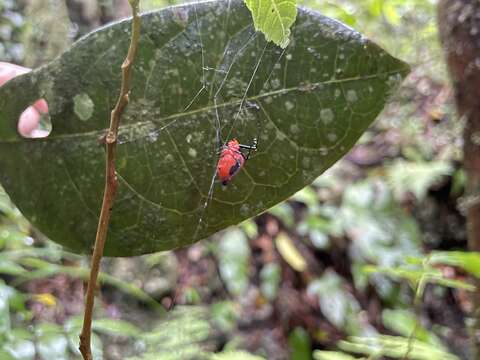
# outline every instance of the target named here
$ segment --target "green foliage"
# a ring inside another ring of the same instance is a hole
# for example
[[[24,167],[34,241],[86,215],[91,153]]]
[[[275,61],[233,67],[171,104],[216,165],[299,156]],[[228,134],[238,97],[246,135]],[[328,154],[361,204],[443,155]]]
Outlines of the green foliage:
[[[109,335],[113,335],[131,337],[138,337],[141,333],[141,329],[132,324],[128,322],[117,319],[110,319],[106,318],[104,319],[95,319],[93,322],[93,328],[96,332],[100,333],[104,333]]]
[[[246,291],[249,281],[249,273],[250,249],[247,238],[243,232],[237,229],[231,229],[224,232],[220,241],[217,252],[217,257],[219,261],[219,267],[220,273],[230,293],[238,297]]]
[[[6,285],[2,282],[0,285],[0,348],[3,350],[0,353],[1,358],[7,360],[29,360],[38,359],[42,360],[61,359],[69,360],[80,354],[77,349],[77,341],[81,323],[77,321],[78,326],[71,326],[71,321],[67,322],[64,326],[52,323],[42,322],[28,326],[24,321],[29,319],[31,315],[26,309],[25,303],[28,298],[15,289]],[[102,359],[102,343],[97,334],[93,334],[93,350],[95,359]],[[110,320],[110,328],[115,328],[115,321]],[[122,326],[121,321],[118,326]]]
[[[452,165],[445,161],[415,162],[409,162],[399,159],[386,168],[387,174],[387,178],[390,183],[394,193],[400,200],[405,193],[410,192],[414,194],[416,198],[420,201],[424,199],[429,189],[440,180],[445,177],[452,174],[453,170]]]
[[[255,35],[250,14],[242,2],[238,1],[191,4],[143,15],[143,30],[129,105],[120,129],[117,170],[120,183],[105,252],[107,256],[126,256],[174,248],[191,243],[262,212],[286,198],[314,180],[348,151],[384,106],[389,96],[409,70],[406,64],[392,57],[351,29],[313,12],[299,10],[294,35],[295,39],[285,51]],[[98,138],[104,133],[111,106],[109,101],[119,89],[120,65],[128,43],[129,21],[124,21],[101,29],[84,38],[55,61],[29,74],[16,78],[0,89],[0,180],[13,200],[34,225],[51,238],[76,252],[89,252],[97,224],[97,216],[103,190],[104,148],[98,144]],[[249,161],[246,167],[224,191],[214,185],[213,197],[205,208],[217,158],[216,121],[218,111],[222,138],[235,137],[245,142],[257,136],[261,142],[259,151]],[[15,128],[18,114],[37,97],[45,97],[49,104],[53,131],[47,139],[20,139]],[[220,71],[203,70],[207,65]],[[64,201],[54,201],[60,195]],[[219,93],[214,100],[210,94]]]
[[[77,359],[79,355],[78,349],[78,337],[82,323],[82,317],[69,317],[63,325],[42,321],[32,321],[34,316],[31,310],[31,302],[41,304],[49,311],[63,307],[60,300],[50,293],[30,294],[22,292],[23,284],[35,280],[43,280],[57,276],[68,275],[72,282],[79,278],[88,280],[88,268],[79,266],[80,257],[62,250],[60,246],[43,239],[36,239],[36,246],[32,246],[34,240],[30,235],[31,229],[18,210],[13,207],[4,192],[0,188],[0,274],[11,280],[9,285],[0,279],[0,349],[0,359],[25,360]],[[131,323],[118,319],[101,318],[94,321],[93,348],[95,360],[103,359],[104,340],[110,343],[117,337],[135,339],[142,331]],[[142,302],[150,305],[152,309],[158,310],[159,306],[150,296],[133,284],[125,282],[101,272],[100,283],[111,286],[118,291]],[[68,266],[62,263],[71,263]]]
[[[129,360],[166,359],[171,360],[208,359],[209,353],[205,347],[206,341],[211,334],[212,330],[205,310],[199,307],[185,307],[187,308],[177,309],[169,314],[164,320],[160,320],[157,325],[153,327],[152,331],[142,333],[138,339],[137,347],[145,349],[142,353],[136,356],[125,358]]]
[[[263,1],[249,0],[245,0],[246,5],[252,13],[255,29],[263,32],[267,41],[272,41],[279,46],[283,48],[287,47],[290,41],[290,28],[295,21],[297,14],[296,0],[269,0]]]
[[[385,309],[382,313],[382,322],[385,327],[390,330],[405,337],[412,337],[421,341],[427,343],[440,349],[444,349],[444,346],[438,337],[433,333],[420,325],[415,314],[409,310],[403,309]]]
[[[268,210],[268,211],[271,215],[275,216],[281,220],[286,226],[291,227],[294,225],[294,214],[293,210],[290,205],[286,202],[282,202]]]
[[[397,56],[407,59],[409,63],[418,65],[431,76],[435,79],[445,76],[445,72],[440,60],[442,55],[438,39],[435,12],[435,2],[427,0],[341,0],[331,1],[303,0],[298,3],[319,10],[326,15],[333,17],[354,27],[379,43]]]
[[[67,5],[62,1],[38,0],[34,2],[28,2],[25,9],[26,17],[26,21],[22,37],[22,42],[25,48],[25,57],[23,60],[25,66],[32,67],[36,67],[52,60],[64,51],[71,43],[71,31],[72,27],[69,19]]]
[[[260,273],[260,277],[261,283],[260,288],[262,293],[268,300],[273,301],[277,296],[281,281],[281,270],[280,266],[276,263],[267,263],[262,269]]]
[[[265,360],[264,358],[259,356],[253,355],[243,351],[228,351],[230,352],[225,352],[213,355],[210,359],[213,360]]]
[[[367,355],[371,359],[380,359],[383,357],[388,357],[396,359],[427,360],[458,360],[458,357],[429,344],[416,340],[412,340],[407,338],[382,335],[377,337],[367,338],[369,337],[352,337],[345,341],[339,342],[339,347],[345,351]]]
[[[358,357],[354,357],[347,354],[341,352],[329,351],[321,351],[318,350],[314,351],[313,356],[315,360],[362,360],[366,359],[364,358],[359,359]]]
[[[12,0],[0,0],[0,57],[1,61],[19,62],[22,58],[24,54],[24,50],[21,43],[21,37],[25,24],[25,20],[20,8],[20,3]]]
[[[404,264],[403,266],[395,267],[388,267],[366,266],[363,269],[368,273],[381,273],[392,277],[396,279],[407,280],[414,289],[420,288],[422,293],[426,284],[435,284],[443,286],[471,291],[475,290],[474,286],[464,281],[446,278],[442,271],[439,269],[431,266],[427,263],[422,263],[421,260],[417,260],[419,264]]]
[[[211,313],[211,317],[214,324],[218,328],[222,331],[228,332],[234,329],[239,318],[238,312],[236,308],[236,303],[232,301],[222,301],[211,305],[210,309]]]
[[[299,272],[304,272],[307,266],[306,261],[302,255],[296,247],[292,239],[288,235],[287,233],[281,232],[275,239],[275,244],[278,251],[282,257],[290,266],[290,267]]]
[[[336,221],[338,221],[344,233],[349,235],[354,240],[352,254],[361,262],[372,262],[376,264],[389,266],[403,262],[404,256],[414,256],[419,255],[420,233],[415,220],[408,216],[400,206],[394,202],[392,191],[381,178],[373,178],[366,181],[357,183],[347,188],[343,195],[342,207],[337,215]]]
[[[310,360],[312,351],[311,346],[311,341],[308,333],[302,328],[295,328],[290,334],[288,340],[290,350],[291,354],[290,359],[293,360]]]
[[[27,281],[45,278],[61,274],[68,274],[72,279],[79,278],[87,281],[89,276],[89,269],[85,267],[60,265],[56,263],[62,260],[79,260],[78,256],[62,251],[58,245],[49,242],[44,248],[26,248],[15,250],[10,250],[6,249],[0,252],[0,260],[2,265],[0,267],[0,274],[15,275],[17,284],[21,284]],[[159,308],[158,303],[142,290],[132,284],[128,283],[100,271],[99,278],[99,283],[112,286],[125,293],[139,300],[148,304],[154,308]]]
[[[124,358],[130,360],[154,360],[158,359],[179,360],[263,360],[262,357],[256,356],[243,351],[238,351],[230,350],[215,354],[213,352],[211,341],[217,334],[215,328],[218,318],[218,314],[212,318],[209,313],[209,309],[204,307],[186,306],[188,307],[178,307],[167,315],[164,319],[160,319],[157,324],[152,330],[138,334],[134,334],[137,340],[135,348],[142,349],[141,354]],[[126,333],[131,334],[130,329]]]
[[[429,255],[427,262],[432,265],[436,265],[441,264],[454,266],[462,269],[477,278],[480,278],[480,253],[476,252],[447,251],[436,251]]]
[[[339,275],[332,271],[326,271],[322,277],[311,282],[308,288],[309,293],[318,296],[319,301],[319,305],[323,315],[334,325],[338,328],[343,330],[348,334],[354,335],[369,334],[375,333],[374,328],[367,326],[363,326],[359,314],[361,307],[353,295],[346,290],[345,286],[345,282]]]

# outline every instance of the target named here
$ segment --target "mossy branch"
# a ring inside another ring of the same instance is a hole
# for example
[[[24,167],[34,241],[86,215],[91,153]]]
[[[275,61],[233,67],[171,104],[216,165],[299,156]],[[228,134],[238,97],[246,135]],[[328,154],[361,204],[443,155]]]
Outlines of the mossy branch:
[[[133,15],[132,24],[132,32],[130,46],[126,57],[121,67],[122,73],[122,79],[120,93],[116,104],[111,113],[110,122],[110,126],[105,137],[106,157],[106,173],[104,194],[91,263],[90,276],[88,284],[85,303],[84,320],[80,340],[79,350],[85,360],[92,360],[91,343],[91,334],[94,300],[94,295],[101,261],[107,236],[111,213],[118,186],[118,181],[115,168],[116,146],[119,126],[122,114],[129,101],[129,96],[131,80],[131,72],[138,46],[140,35],[141,19],[139,15],[139,4],[140,0],[129,0]]]

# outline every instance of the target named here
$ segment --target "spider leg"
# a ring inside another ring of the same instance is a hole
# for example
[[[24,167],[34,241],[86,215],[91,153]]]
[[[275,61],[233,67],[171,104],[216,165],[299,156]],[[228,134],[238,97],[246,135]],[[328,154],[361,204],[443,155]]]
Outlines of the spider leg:
[[[257,149],[257,140],[255,137],[253,140],[253,144],[251,145],[245,145],[241,144],[238,146],[242,149],[248,150],[248,152],[246,156],[242,154],[245,160],[245,161],[249,159],[250,156],[252,151],[256,151]]]
[[[256,150],[257,148],[258,147],[254,144],[255,145],[245,145],[241,144],[238,146],[242,149],[251,150]]]
[[[249,150],[253,150],[253,151],[257,150],[257,144],[258,142],[256,138],[254,138],[253,141],[252,145],[247,145],[239,144],[239,147],[243,149]]]

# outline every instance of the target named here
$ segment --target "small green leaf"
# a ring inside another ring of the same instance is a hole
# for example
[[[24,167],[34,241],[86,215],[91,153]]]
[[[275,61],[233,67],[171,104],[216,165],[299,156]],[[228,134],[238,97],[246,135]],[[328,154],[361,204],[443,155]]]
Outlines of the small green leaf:
[[[9,334],[11,330],[10,307],[10,299],[15,295],[16,291],[15,289],[7,285],[0,279],[0,335]]]
[[[69,360],[68,347],[68,340],[63,334],[59,333],[52,333],[50,334],[45,334],[39,338],[37,346],[39,355],[42,360],[48,360],[52,359],[61,360]]]
[[[281,255],[284,260],[295,270],[299,272],[305,271],[307,267],[306,261],[302,255],[296,247],[291,238],[286,233],[282,232],[275,239],[275,244],[278,251]]]
[[[420,269],[414,269],[406,267],[386,267],[367,265],[363,268],[366,273],[381,273],[395,278],[408,280],[410,284],[414,289],[422,283],[426,284],[427,283],[435,284],[447,287],[455,288],[470,291],[475,291],[475,286],[464,281],[445,278],[440,270],[432,267],[427,267]]]
[[[290,28],[295,21],[297,14],[296,0],[244,0],[247,6],[251,12],[256,30],[263,32],[267,40],[268,41],[272,41],[280,47],[285,48],[289,44],[291,31]]]
[[[311,360],[311,344],[310,337],[307,331],[300,327],[296,327],[290,334],[288,338],[288,342],[290,350],[291,355],[290,360]]]
[[[14,262],[15,261],[10,261],[6,259],[1,259],[0,268],[0,274],[5,274],[14,276],[18,276],[27,273],[28,271],[20,265]]]
[[[353,295],[347,291],[345,281],[335,272],[331,270],[326,270],[321,278],[316,279],[311,282],[307,290],[309,294],[318,296],[320,309],[325,317],[335,326],[340,329],[344,330],[349,334],[356,335],[375,332],[374,330],[362,324],[361,320],[359,317],[360,305]]]
[[[283,202],[271,208],[268,212],[272,215],[276,217],[283,222],[286,227],[291,228],[294,224],[294,211],[290,204],[287,202]]]
[[[377,337],[352,337],[345,341],[339,342],[339,347],[345,351],[363,354],[367,355],[371,355],[377,358],[386,357],[397,359],[426,360],[458,360],[458,357],[434,346],[414,339],[382,335]]]
[[[224,352],[213,355],[210,359],[211,360],[265,360],[265,358],[255,355],[242,351],[226,351],[228,352]]]
[[[92,336],[92,355],[94,360],[102,360],[104,359],[103,354],[103,345],[102,340],[97,334],[93,333]]]
[[[134,337],[141,335],[141,330],[134,325],[126,321],[117,319],[111,319],[106,318],[94,320],[93,325],[93,329],[98,332],[112,335]]]
[[[382,313],[382,322],[386,328],[399,334],[406,337],[410,337],[413,331],[416,339],[428,343],[443,350],[444,346],[436,335],[422,326],[414,313],[403,309],[385,309]]]
[[[399,159],[389,166],[387,168],[387,177],[395,195],[400,199],[405,192],[412,192],[419,201],[424,199],[430,187],[436,183],[445,176],[450,175],[453,171],[452,165],[445,161],[415,162],[410,162]]]
[[[242,230],[244,231],[248,238],[252,239],[257,237],[258,235],[258,229],[257,225],[253,220],[249,219],[247,220],[246,220],[239,225]]]
[[[194,306],[186,306],[184,307],[178,307],[165,318],[159,321],[157,325],[150,331],[142,334],[141,339],[145,348],[145,353],[138,357],[126,358],[127,359],[150,359],[154,360],[158,359],[167,360],[202,359],[207,359],[203,348],[210,337],[214,337],[213,330],[208,320],[209,315],[204,309]]]
[[[313,353],[314,360],[319,360],[363,360],[364,358],[359,359],[359,358],[351,356],[347,354],[339,352],[329,351],[320,351],[318,350]]]
[[[11,353],[3,349],[0,349],[0,359],[7,360],[17,360],[19,359],[11,355]]]
[[[281,280],[281,267],[276,263],[267,263],[262,269],[260,273],[260,277],[261,283],[260,288],[262,293],[268,300],[273,301],[277,296],[279,287]]]
[[[210,306],[210,310],[213,323],[220,329],[225,332],[230,332],[234,330],[237,325],[237,321],[240,315],[236,307],[237,303],[230,301],[223,301],[221,302],[215,303]]]
[[[461,268],[477,278],[480,278],[480,252],[472,252],[450,251],[438,251],[432,253],[429,257],[429,261],[432,265],[439,264],[454,266]]]
[[[3,351],[16,360],[35,360],[35,345],[32,341],[16,338],[14,338],[9,342],[3,345]]]
[[[234,295],[239,296],[244,293],[248,285],[249,274],[250,248],[246,236],[241,230],[235,229],[230,229],[225,232],[222,237],[218,246],[217,256],[219,263],[219,268],[220,274],[230,292]]]

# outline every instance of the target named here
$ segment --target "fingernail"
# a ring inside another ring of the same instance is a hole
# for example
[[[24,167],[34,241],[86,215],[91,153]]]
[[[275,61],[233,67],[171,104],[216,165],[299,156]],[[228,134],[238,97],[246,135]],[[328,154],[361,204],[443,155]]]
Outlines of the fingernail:
[[[47,102],[43,99],[39,99],[41,100],[36,101],[33,105],[37,111],[41,114],[45,114],[48,113],[48,106]]]
[[[33,130],[37,129],[40,119],[40,115],[34,107],[30,106],[20,115],[18,125],[18,130],[21,135],[25,137],[30,137]]]

